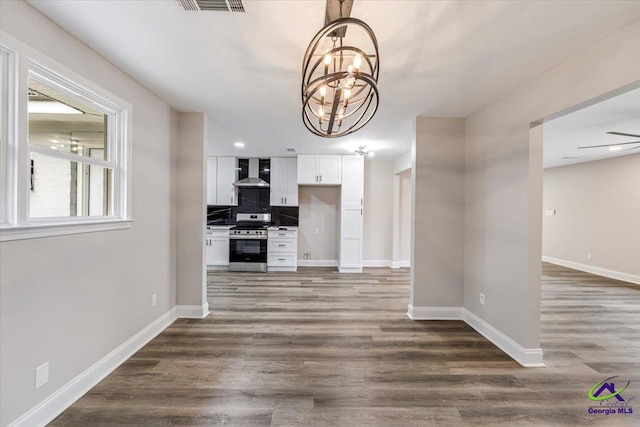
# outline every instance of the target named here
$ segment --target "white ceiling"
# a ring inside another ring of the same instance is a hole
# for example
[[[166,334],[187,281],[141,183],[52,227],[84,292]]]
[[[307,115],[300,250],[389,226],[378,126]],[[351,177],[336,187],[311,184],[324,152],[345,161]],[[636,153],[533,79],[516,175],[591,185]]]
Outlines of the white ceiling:
[[[381,67],[379,83],[381,104],[376,116],[364,129],[348,137],[328,140],[311,135],[301,121],[300,89],[302,57],[309,41],[324,23],[325,0],[285,1],[245,0],[247,14],[220,12],[184,12],[175,0],[136,1],[102,1],[28,0],[30,4],[126,72],[180,111],[204,111],[211,117],[209,154],[235,155],[240,153],[232,144],[239,140],[246,144],[243,154],[254,156],[284,155],[287,147],[295,148],[299,153],[339,153],[365,144],[380,157],[394,157],[409,150],[412,139],[412,120],[416,115],[464,117],[640,16],[640,1],[398,1],[355,0],[351,15],[367,22],[376,33],[380,45]]]
[[[640,89],[636,89],[545,123],[543,128],[544,142],[544,167],[547,168],[597,160],[626,155],[640,154],[640,141],[640,137],[632,137],[606,134],[609,132],[616,132],[640,135]],[[581,149],[577,147],[626,143],[638,140],[638,144],[632,144],[620,145],[621,151],[610,151],[608,147]]]

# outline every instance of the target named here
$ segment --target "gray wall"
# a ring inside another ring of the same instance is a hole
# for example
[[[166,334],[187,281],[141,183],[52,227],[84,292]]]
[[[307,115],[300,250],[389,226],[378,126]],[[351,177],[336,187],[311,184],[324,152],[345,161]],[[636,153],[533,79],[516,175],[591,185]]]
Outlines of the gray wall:
[[[171,221],[170,145],[172,128],[171,111],[167,105],[135,81],[23,2],[1,1],[0,6],[0,26],[3,30],[133,105],[133,216],[135,220],[131,229],[14,241],[0,243],[0,391],[2,404],[0,424],[5,425],[38,403],[172,308]],[[51,362],[49,383],[36,391],[34,387],[34,369],[46,361]],[[157,292],[157,307],[151,307],[151,296]]]
[[[556,216],[544,216],[543,239],[543,255],[551,257],[623,273],[634,275],[640,278],[640,154],[549,169],[544,170],[544,210],[556,210]],[[591,259],[586,258],[588,253],[593,254]]]
[[[399,174],[399,248],[399,260],[409,262],[411,257],[411,195],[412,191],[411,178],[411,171],[409,170]]]
[[[390,261],[392,257],[392,232],[393,192],[393,160],[386,160],[365,158],[364,179],[363,251],[363,261]]]
[[[464,236],[463,232],[464,216],[464,141],[465,136],[464,119],[430,118],[417,117],[416,122],[416,134],[413,149],[414,164],[412,168],[413,234],[411,265],[411,283],[412,293],[409,303],[416,307],[461,307],[463,302]]]
[[[176,260],[177,305],[206,306],[206,265],[205,256],[206,200],[206,148],[208,120],[204,113],[178,113],[177,124],[177,137],[174,150],[176,154],[176,174],[174,178],[177,190],[176,196]]]
[[[631,87],[640,80],[640,56],[637,51],[640,38],[640,21],[634,21],[619,31],[571,57],[537,78],[513,91],[467,118],[466,125],[465,236],[465,307],[525,348],[538,348],[540,341],[540,313],[539,276],[541,247],[542,133],[540,126],[530,131],[530,124],[561,111],[572,108],[627,85]],[[486,306],[480,306],[478,299],[480,291],[486,295]]]

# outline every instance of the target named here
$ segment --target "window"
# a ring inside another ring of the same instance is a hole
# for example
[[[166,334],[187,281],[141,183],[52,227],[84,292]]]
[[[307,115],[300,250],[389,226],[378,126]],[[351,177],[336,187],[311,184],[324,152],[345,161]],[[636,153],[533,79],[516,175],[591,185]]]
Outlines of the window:
[[[130,227],[130,156],[129,151],[131,106],[14,40],[12,46],[6,45],[3,32],[2,61],[0,74],[1,90],[2,139],[0,148],[0,185],[3,193],[0,199],[1,240],[5,240]]]

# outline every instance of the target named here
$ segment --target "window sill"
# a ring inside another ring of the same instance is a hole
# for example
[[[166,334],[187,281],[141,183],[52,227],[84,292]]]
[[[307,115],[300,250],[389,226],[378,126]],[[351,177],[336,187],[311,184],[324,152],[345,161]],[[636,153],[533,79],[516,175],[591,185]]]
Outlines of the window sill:
[[[47,237],[76,234],[97,232],[132,228],[133,220],[127,220],[115,219],[113,220],[105,220],[89,222],[62,223],[54,224],[43,224],[13,227],[5,227],[0,230],[0,242],[8,241]]]

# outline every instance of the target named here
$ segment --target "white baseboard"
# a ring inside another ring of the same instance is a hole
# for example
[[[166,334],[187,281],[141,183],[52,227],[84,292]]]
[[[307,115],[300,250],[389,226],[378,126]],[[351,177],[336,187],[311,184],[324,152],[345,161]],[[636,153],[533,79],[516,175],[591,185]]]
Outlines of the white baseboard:
[[[298,259],[297,263],[299,267],[338,267],[338,260],[318,260],[312,259],[306,260],[302,259]]]
[[[415,307],[409,304],[407,315],[413,320],[459,320],[465,322],[503,351],[509,356],[524,367],[544,367],[543,358],[543,353],[540,348],[528,349],[523,347],[482,319],[463,307]]]
[[[338,269],[339,273],[352,274],[362,273],[363,272],[363,268],[361,267],[338,267]]]
[[[414,307],[411,303],[408,307],[407,316],[413,320],[463,320],[463,312],[464,308],[460,307]]]
[[[267,272],[271,273],[272,272],[296,272],[298,267],[294,266],[290,266],[286,267],[280,266],[267,266]]]
[[[176,310],[173,308],[160,317],[80,374],[10,424],[9,427],[23,427],[44,426],[49,423],[129,358],[136,352],[159,334],[176,320]]]
[[[410,260],[402,260],[398,261],[392,261],[391,264],[391,268],[395,268],[393,269],[400,268],[406,268],[410,267]]]
[[[528,349],[523,347],[485,321],[474,314],[471,311],[464,309],[464,321],[521,365],[525,367],[544,367],[543,358],[543,353],[540,348]]]
[[[598,267],[561,259],[547,256],[542,256],[542,261],[562,266],[581,271],[605,277],[623,281],[635,284],[640,284],[640,276],[616,271],[606,269]]]
[[[389,260],[364,260],[363,262],[363,266],[366,267],[390,267],[391,265],[391,261]]]
[[[180,305],[176,306],[176,310],[177,318],[183,318],[202,319],[206,317],[209,313],[209,306],[207,301],[202,306],[198,305]]]

